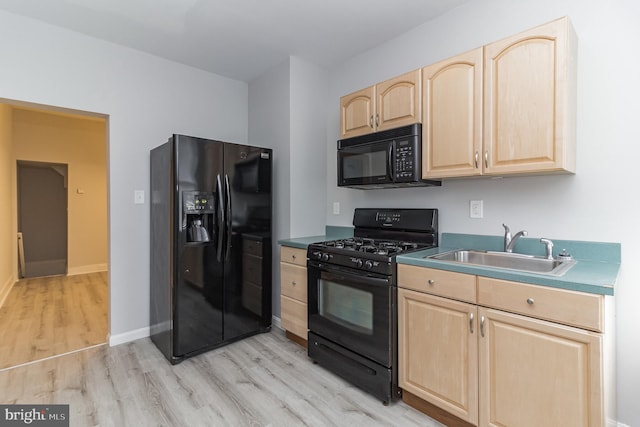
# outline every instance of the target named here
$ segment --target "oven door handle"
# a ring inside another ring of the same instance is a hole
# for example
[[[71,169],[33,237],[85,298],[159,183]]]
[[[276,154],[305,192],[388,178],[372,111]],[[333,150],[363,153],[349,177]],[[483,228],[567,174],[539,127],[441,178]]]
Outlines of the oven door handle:
[[[370,286],[390,286],[391,282],[389,277],[381,275],[377,275],[364,271],[350,269],[328,264],[320,263],[308,259],[307,266],[310,273],[311,269],[315,269],[319,274],[324,273],[340,279],[354,283],[362,284]]]

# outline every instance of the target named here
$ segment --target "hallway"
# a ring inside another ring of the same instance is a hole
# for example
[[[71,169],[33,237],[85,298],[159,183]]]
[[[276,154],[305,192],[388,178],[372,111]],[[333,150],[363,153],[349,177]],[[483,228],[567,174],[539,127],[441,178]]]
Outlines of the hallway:
[[[88,274],[68,276],[53,276],[19,280],[13,287],[0,311],[0,369],[41,359],[100,344],[106,343],[108,330],[108,280],[106,271]]]

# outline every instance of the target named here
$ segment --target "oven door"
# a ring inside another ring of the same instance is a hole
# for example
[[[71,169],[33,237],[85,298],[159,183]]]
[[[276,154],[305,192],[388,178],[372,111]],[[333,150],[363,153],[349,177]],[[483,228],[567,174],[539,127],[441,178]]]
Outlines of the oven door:
[[[376,143],[366,144],[339,149],[337,153],[338,177],[338,186],[379,185],[393,183],[393,142],[387,141]]]
[[[390,277],[347,268],[334,266],[309,260],[308,265],[308,323],[310,331],[322,337],[387,367],[391,367],[393,346],[392,340],[395,335],[391,329],[395,323],[393,296]]]

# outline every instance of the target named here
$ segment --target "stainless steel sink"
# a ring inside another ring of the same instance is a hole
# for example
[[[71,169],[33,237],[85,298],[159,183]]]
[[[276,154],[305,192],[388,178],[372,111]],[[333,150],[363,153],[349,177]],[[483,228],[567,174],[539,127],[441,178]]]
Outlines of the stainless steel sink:
[[[557,276],[563,275],[575,264],[575,260],[559,260],[514,253],[471,250],[455,250],[425,257],[431,259],[490,267],[495,268],[501,268],[527,272]]]

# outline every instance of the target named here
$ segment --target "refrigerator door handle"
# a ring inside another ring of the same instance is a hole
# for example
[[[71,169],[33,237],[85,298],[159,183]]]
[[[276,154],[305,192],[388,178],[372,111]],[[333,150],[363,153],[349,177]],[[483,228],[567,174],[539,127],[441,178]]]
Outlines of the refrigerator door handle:
[[[229,258],[231,246],[232,226],[232,212],[231,193],[230,189],[229,178],[227,174],[225,174],[226,206],[226,216],[227,228],[226,243],[225,260],[228,260]]]
[[[216,188],[218,204],[217,217],[217,225],[218,229],[217,236],[217,257],[218,263],[222,261],[223,240],[225,225],[225,197],[222,191],[222,187],[221,178],[220,174],[217,174]]]

